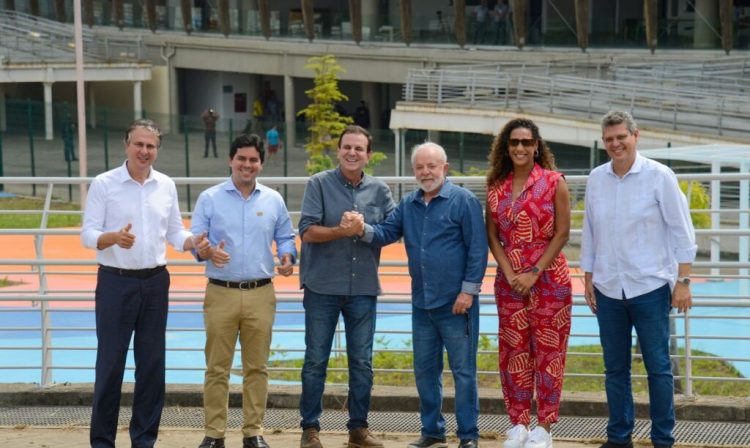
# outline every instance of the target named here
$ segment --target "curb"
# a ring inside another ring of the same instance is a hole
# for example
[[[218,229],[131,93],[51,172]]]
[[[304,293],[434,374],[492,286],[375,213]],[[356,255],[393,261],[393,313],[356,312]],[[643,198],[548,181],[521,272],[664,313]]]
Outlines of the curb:
[[[0,407],[52,406],[91,406],[93,399],[93,383],[72,384],[65,383],[44,387],[34,384],[22,383],[18,384],[6,383],[0,385]],[[750,398],[728,397],[686,397],[678,395],[675,400],[676,419],[689,421],[750,423]],[[370,410],[388,412],[419,412],[419,400],[415,388],[380,386],[374,386]],[[606,417],[608,413],[605,393],[589,392],[572,392],[564,394],[560,409],[561,416],[593,417]],[[171,385],[167,386],[165,406],[186,407],[203,407],[202,385]],[[298,407],[301,385],[270,385],[267,408],[293,409]],[[492,389],[480,389],[480,413],[492,415],[506,414],[500,390]],[[348,392],[346,385],[327,385],[323,400],[324,409],[341,409],[346,407]],[[648,397],[644,395],[635,397],[636,417],[649,420]],[[236,408],[242,407],[241,385],[230,385],[229,407]],[[123,387],[122,406],[131,406],[133,397],[133,383],[125,383]],[[444,412],[454,412],[454,403],[452,389],[445,389]]]

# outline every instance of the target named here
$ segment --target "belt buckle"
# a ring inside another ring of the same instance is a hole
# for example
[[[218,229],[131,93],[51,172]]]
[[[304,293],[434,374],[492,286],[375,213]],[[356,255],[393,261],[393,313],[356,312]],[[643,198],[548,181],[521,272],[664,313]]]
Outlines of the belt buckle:
[[[249,290],[253,288],[255,286],[251,286],[253,282],[247,281],[241,281],[243,282],[239,282],[238,287],[241,290]]]

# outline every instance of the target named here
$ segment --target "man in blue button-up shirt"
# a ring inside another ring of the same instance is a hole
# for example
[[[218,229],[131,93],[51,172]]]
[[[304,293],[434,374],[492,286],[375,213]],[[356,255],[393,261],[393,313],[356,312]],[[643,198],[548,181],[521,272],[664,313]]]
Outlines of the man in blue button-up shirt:
[[[213,261],[206,264],[206,275],[209,279],[204,305],[204,319],[206,330],[205,358],[207,364],[204,387],[205,437],[198,448],[223,448],[226,429],[229,375],[238,335],[241,343],[243,375],[243,448],[268,448],[262,436],[262,425],[266,403],[268,378],[267,368],[276,303],[275,291],[271,280],[274,275],[274,260],[271,243],[276,244],[279,261],[278,274],[289,276],[296,256],[295,236],[286,206],[278,192],[256,182],[256,178],[262,170],[265,153],[260,136],[252,134],[238,136],[233,142],[230,149],[231,178],[200,193],[192,219],[192,229],[201,233],[207,232],[210,247],[199,251],[200,258]]]
[[[420,188],[403,198],[396,209],[383,224],[372,226],[366,225],[363,240],[377,246],[383,246],[404,238],[412,284],[412,314],[414,367],[420,402],[422,437],[408,446],[418,448],[432,446],[445,446],[445,422],[441,413],[442,399],[441,377],[443,368],[443,348],[447,350],[455,385],[456,417],[461,448],[477,447],[479,434],[477,428],[478,406],[476,367],[479,315],[478,298],[487,263],[488,248],[481,204],[473,193],[446,180],[448,165],[444,149],[435,143],[427,142],[416,147],[412,153],[412,167]]]

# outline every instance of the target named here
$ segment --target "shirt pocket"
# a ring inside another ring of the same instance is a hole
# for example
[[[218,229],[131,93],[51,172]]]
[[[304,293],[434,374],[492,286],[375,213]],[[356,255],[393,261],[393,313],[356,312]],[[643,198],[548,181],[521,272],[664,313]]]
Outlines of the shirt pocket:
[[[384,215],[383,208],[373,205],[366,205],[365,208],[365,222],[369,224],[378,224],[384,221]]]

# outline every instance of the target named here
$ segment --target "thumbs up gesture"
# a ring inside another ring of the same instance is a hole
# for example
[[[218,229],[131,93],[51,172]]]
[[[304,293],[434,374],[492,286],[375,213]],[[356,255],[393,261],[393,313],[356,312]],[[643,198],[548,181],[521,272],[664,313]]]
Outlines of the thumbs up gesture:
[[[192,243],[193,247],[197,252],[199,256],[202,260],[211,259],[211,248],[210,243],[207,237],[207,232],[204,232],[197,236],[192,236]]]
[[[211,258],[212,263],[218,268],[222,268],[229,262],[231,258],[228,252],[224,251],[225,244],[225,240],[221,240],[213,250]]]
[[[126,226],[115,233],[115,244],[120,247],[124,249],[130,249],[133,245],[135,241],[135,235],[129,232],[132,227],[132,223],[128,223]]]

